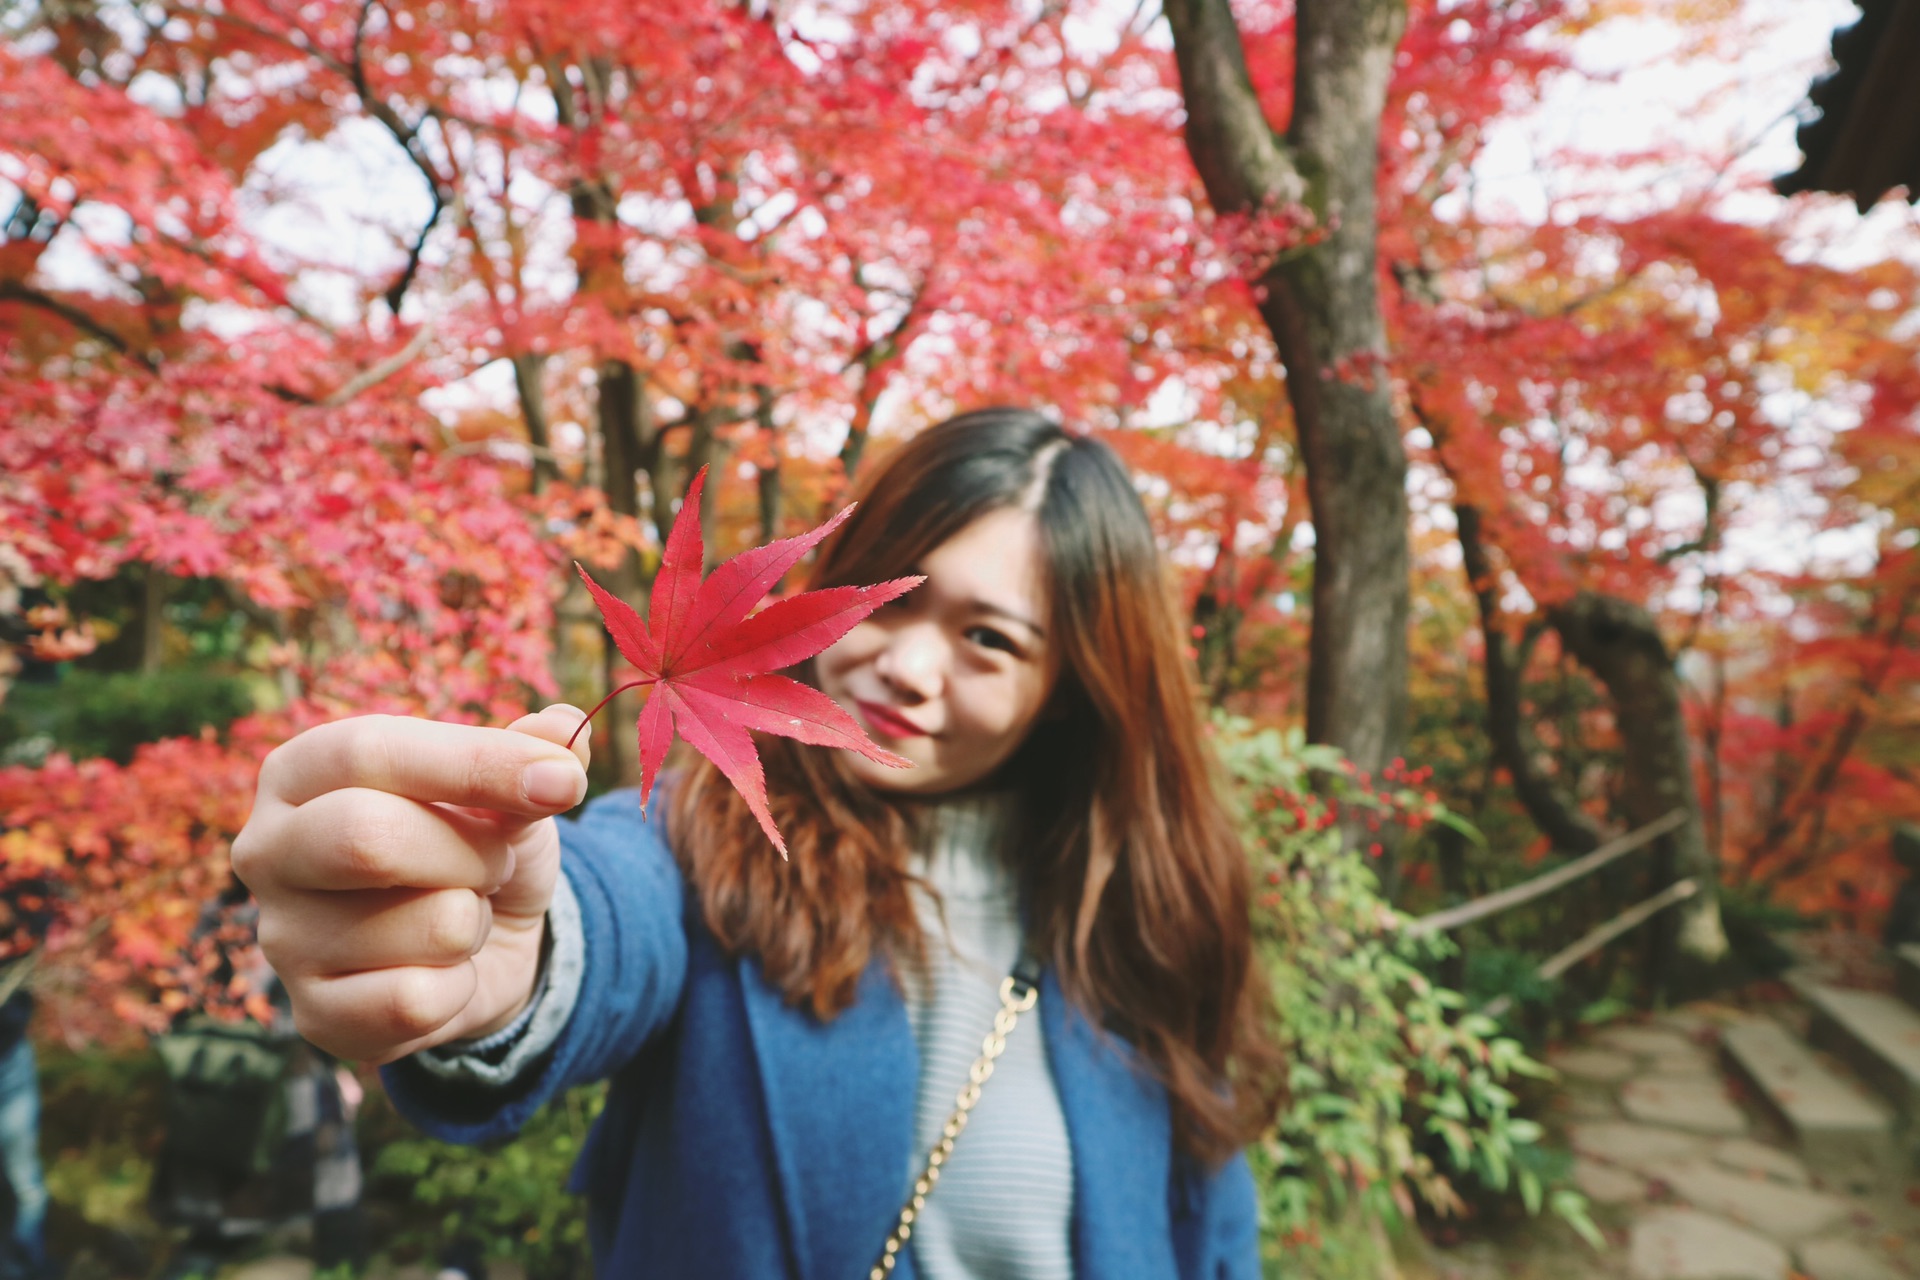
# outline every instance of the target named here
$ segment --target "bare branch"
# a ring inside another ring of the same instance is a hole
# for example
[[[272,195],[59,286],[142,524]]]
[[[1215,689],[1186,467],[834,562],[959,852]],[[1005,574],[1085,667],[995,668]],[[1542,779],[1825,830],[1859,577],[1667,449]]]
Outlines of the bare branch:
[[[876,371],[898,356],[908,331],[922,318],[929,287],[929,281],[923,277],[915,286],[904,311],[896,323],[882,333],[870,337],[849,359],[842,372],[859,372],[860,383],[856,393],[856,408],[839,455],[844,479],[850,482],[858,468],[867,440],[873,413],[881,388],[874,386]]]
[[[337,407],[399,372],[423,350],[431,335],[431,326],[422,325],[402,348],[350,378],[333,391],[317,401],[323,407]]]
[[[136,349],[130,341],[79,308],[59,298],[14,281],[0,281],[0,300],[10,299],[28,304],[57,316],[76,328],[109,346],[115,353],[134,360],[151,372],[157,372],[162,362],[156,352]]]
[[[1598,827],[1557,789],[1535,760],[1522,729],[1520,685],[1524,676],[1526,644],[1518,657],[1511,653],[1502,623],[1494,570],[1481,533],[1482,515],[1472,504],[1455,501],[1457,531],[1468,579],[1480,613],[1489,734],[1496,756],[1509,769],[1515,793],[1532,820],[1557,848],[1581,853],[1596,848],[1602,841]]]

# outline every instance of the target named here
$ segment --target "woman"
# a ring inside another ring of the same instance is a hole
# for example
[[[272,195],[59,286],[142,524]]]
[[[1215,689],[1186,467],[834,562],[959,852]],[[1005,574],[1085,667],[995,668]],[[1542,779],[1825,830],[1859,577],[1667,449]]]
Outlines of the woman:
[[[1271,1115],[1277,1074],[1249,939],[1247,867],[1210,775],[1175,612],[1148,522],[1124,469],[1105,447],[1022,410],[964,415],[915,437],[864,478],[855,515],[820,548],[814,587],[924,573],[924,585],[857,626],[810,664],[812,678],[909,769],[775,739],[764,743],[771,803],[793,859],[776,858],[740,799],[704,761],[686,770],[644,820],[630,791],[600,797],[575,824],[551,821],[584,793],[583,760],[560,749],[581,713],[554,707],[501,731],[371,716],[312,729],[270,755],[234,863],[262,901],[262,944],[291,992],[303,1035],[342,1054],[379,1060],[396,1105],[431,1133],[466,1142],[505,1136],[568,1086],[612,1075],[608,1105],[578,1169],[601,1275],[848,1278],[869,1273],[895,1231],[903,1273],[929,1278],[1257,1276],[1254,1191],[1239,1149]],[[1039,972],[1037,1009],[1020,1018],[908,1233],[899,1221],[1024,953]]]

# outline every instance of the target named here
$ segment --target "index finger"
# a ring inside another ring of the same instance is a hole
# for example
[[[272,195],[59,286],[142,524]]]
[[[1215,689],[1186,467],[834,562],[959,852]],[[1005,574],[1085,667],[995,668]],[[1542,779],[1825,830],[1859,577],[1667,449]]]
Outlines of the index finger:
[[[293,807],[331,791],[358,786],[418,800],[479,808],[535,819],[568,811],[584,796],[588,780],[577,756],[562,745],[524,732],[390,715],[367,715],[316,726],[276,748],[261,765],[260,790]]]

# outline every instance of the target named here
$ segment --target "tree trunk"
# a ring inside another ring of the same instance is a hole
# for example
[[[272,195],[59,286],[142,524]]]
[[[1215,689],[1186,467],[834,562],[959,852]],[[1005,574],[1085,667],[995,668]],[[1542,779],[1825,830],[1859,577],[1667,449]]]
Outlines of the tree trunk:
[[[715,405],[707,405],[692,412],[684,469],[688,484],[702,468],[717,467],[718,472],[724,473],[727,450],[725,443],[717,438],[715,431],[716,420],[721,417],[721,409]],[[724,483],[724,474],[712,474],[702,492],[699,516],[706,559],[709,565],[716,559],[716,528],[718,494]]]
[[[640,517],[637,477],[640,470],[658,471],[664,452],[646,429],[651,420],[639,375],[630,363],[611,359],[600,364],[597,386],[597,415],[604,460],[603,484],[609,508],[618,515]],[[608,736],[604,762],[595,760],[617,787],[637,780],[638,741],[626,727],[637,722],[642,695],[640,690],[629,690],[614,699],[607,712],[614,729]],[[609,592],[645,614],[644,579],[637,555],[631,549],[601,582]],[[621,658],[609,638],[603,649],[604,688],[613,689],[617,683]],[[659,509],[664,504],[655,488],[652,514],[664,545],[665,527]]]
[[[511,359],[517,393],[529,439],[532,456],[532,492],[537,495],[543,493],[557,473],[542,381],[545,359],[543,355],[528,352],[515,355]]]
[[[141,565],[142,579],[141,639],[139,670],[144,676],[159,673],[163,664],[164,612],[170,576],[151,563]]]
[[[1725,853],[1725,781],[1723,751],[1728,698],[1726,655],[1721,651],[1713,654],[1714,690],[1711,711],[1703,728],[1702,745],[1705,761],[1705,823],[1709,852],[1716,865],[1723,865]]]
[[[772,456],[769,462],[756,468],[757,505],[759,521],[759,543],[764,544],[780,537],[783,509],[781,456],[774,419],[774,396],[768,387],[762,386],[755,390],[755,424]]]
[[[1306,723],[1309,739],[1338,746],[1363,769],[1376,771],[1403,751],[1407,715],[1408,531],[1405,454],[1385,371],[1386,339],[1376,284],[1378,125],[1405,16],[1404,0],[1298,0],[1294,116],[1284,141],[1268,126],[1248,78],[1240,37],[1226,0],[1166,0],[1187,112],[1187,147],[1217,212],[1238,214],[1303,204],[1323,234],[1311,245],[1288,251],[1258,282],[1261,311],[1282,357],[1305,470],[1316,541]]]
[[[609,508],[618,515],[641,517],[637,475],[646,470],[651,482],[650,514],[663,546],[670,517],[663,514],[671,465],[659,443],[639,370],[623,359],[603,359],[597,367],[596,426],[601,446],[602,486]],[[581,74],[577,89],[558,59],[545,64],[560,126],[571,129],[601,114],[616,68],[602,59],[585,59],[573,64]],[[642,694],[634,689],[615,697],[605,712],[613,726],[603,751],[594,758],[594,772],[617,786],[638,781],[638,741],[631,727],[637,721]],[[581,176],[568,189],[574,218],[608,227],[618,224],[618,196],[609,176]],[[588,250],[576,243],[574,254],[579,294],[588,295],[623,277],[621,257],[603,246]],[[641,589],[648,584],[637,555],[630,550],[601,582],[608,591],[645,615],[648,602]],[[603,689],[614,689],[621,660],[611,638],[602,640]],[[525,407],[527,387],[517,360],[514,369]]]
[[[1659,995],[1686,990],[1705,968],[1720,961],[1728,950],[1719,910],[1718,869],[1706,839],[1692,768],[1678,675],[1652,614],[1635,604],[1598,593],[1583,592],[1567,603],[1549,608],[1548,615],[1566,650],[1598,677],[1608,690],[1625,759],[1620,800],[1629,824],[1640,827],[1678,808],[1687,812],[1686,822],[1661,840],[1661,858],[1672,876],[1696,876],[1701,891],[1675,910],[1661,915],[1651,926],[1650,976]]]
[[[1521,685],[1524,675],[1526,645],[1517,656],[1511,649],[1501,619],[1494,572],[1481,535],[1481,513],[1473,505],[1456,501],[1454,508],[1459,541],[1470,588],[1477,601],[1483,637],[1483,660],[1489,737],[1496,759],[1508,769],[1516,795],[1532,820],[1559,851],[1577,854],[1591,852],[1603,842],[1601,832],[1538,766],[1527,740],[1521,714]]]

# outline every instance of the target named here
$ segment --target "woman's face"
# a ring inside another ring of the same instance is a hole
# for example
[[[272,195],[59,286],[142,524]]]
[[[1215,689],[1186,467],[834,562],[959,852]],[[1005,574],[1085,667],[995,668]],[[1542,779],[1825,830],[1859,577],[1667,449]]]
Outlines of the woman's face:
[[[1033,514],[1008,507],[985,514],[930,553],[912,571],[926,575],[924,584],[869,616],[814,660],[821,689],[852,714],[878,745],[913,762],[911,768],[893,768],[848,752],[846,758],[860,780],[881,791],[932,794],[956,791],[985,779],[1019,747],[1047,704],[1055,682],[1058,661],[1047,635],[1047,583],[1037,520]]]

